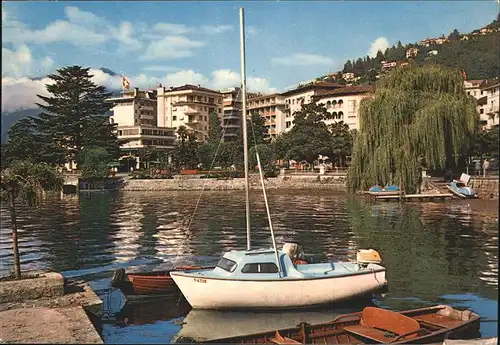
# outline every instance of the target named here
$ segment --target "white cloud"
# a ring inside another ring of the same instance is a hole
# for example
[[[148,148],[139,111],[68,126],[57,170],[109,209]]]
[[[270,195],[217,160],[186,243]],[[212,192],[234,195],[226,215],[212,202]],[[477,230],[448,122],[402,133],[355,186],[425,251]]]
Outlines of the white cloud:
[[[254,26],[251,26],[251,25],[246,28],[246,33],[248,36],[249,37],[253,37],[257,35],[261,32],[261,30]]]
[[[127,21],[123,21],[125,22],[121,22],[118,28],[111,28],[112,36],[121,44],[120,47],[124,50],[135,50],[141,48],[142,46],[141,42],[133,37],[133,24]]]
[[[265,78],[253,77],[249,77],[251,78],[247,78],[247,85],[248,91],[252,92],[273,93],[277,92],[277,88],[271,88],[269,84],[269,81]]]
[[[334,63],[334,62],[331,58],[324,56],[312,54],[297,53],[292,55],[278,58],[272,58],[271,61],[276,64],[291,66],[298,66],[319,65],[330,65]]]
[[[151,76],[144,73],[133,76],[126,75],[132,87],[138,87],[141,89],[156,88],[160,82],[166,86],[180,86],[186,84],[200,85],[209,88],[217,90],[223,89],[229,87],[240,86],[241,82],[239,73],[229,70],[218,70],[214,71],[210,74],[210,78],[202,74],[191,69],[187,69],[168,74],[162,78]],[[2,112],[36,107],[35,102],[39,101],[36,95],[39,94],[47,95],[45,84],[52,83],[52,80],[45,78],[41,80],[34,80],[24,77],[18,78],[6,76],[2,78]],[[109,89],[113,90],[117,90],[121,88],[121,76],[117,75],[111,76],[98,69],[91,69],[89,73],[93,75],[93,80],[96,84],[105,86]],[[278,91],[274,88],[270,88],[268,79],[251,76],[247,78],[247,86],[249,92],[255,92],[272,93]]]
[[[29,28],[24,24],[11,17],[11,15],[3,11],[2,16],[8,19],[6,23],[2,23],[3,34],[2,38],[3,42],[18,44],[32,43],[37,45],[59,42],[64,42],[79,46],[93,46],[102,44],[110,40],[114,40],[118,42],[123,49],[124,45],[128,49],[137,49],[141,47],[140,42],[133,37],[134,31],[131,22],[122,22],[117,26],[114,25],[105,18],[97,16],[91,12],[84,11],[72,6],[67,6],[65,9],[66,20],[57,20],[48,24],[45,28],[34,30]]]
[[[180,58],[189,57],[193,55],[192,49],[204,46],[205,44],[204,42],[192,40],[183,36],[165,36],[162,40],[156,41],[151,42],[146,50],[145,54],[140,58],[143,60],[179,59]]]
[[[149,66],[145,66],[141,67],[142,72],[143,71],[154,72],[164,72],[166,73],[171,72],[175,72],[179,70],[179,68],[175,67],[168,66],[162,65],[151,65]]]
[[[211,86],[216,89],[223,89],[231,87],[240,86],[241,84],[241,78],[239,73],[232,71],[228,69],[224,69],[220,70],[212,71],[212,77]]]
[[[209,80],[202,74],[194,71],[190,69],[180,71],[167,75],[165,78],[165,85],[172,86],[179,86],[185,84],[192,84],[196,85],[197,84],[204,85],[208,84]]]
[[[167,23],[158,23],[154,25],[153,30],[171,35],[183,35],[188,33],[193,32],[193,29],[183,24]]]
[[[2,77],[2,95],[1,112],[7,112],[22,109],[35,108],[35,103],[40,101],[36,94],[48,95],[45,85],[53,82],[47,78],[40,80],[32,80],[28,78],[24,78]]]
[[[50,57],[46,57],[38,61],[33,58],[31,51],[28,46],[22,44],[17,47],[17,50],[11,50],[2,46],[2,77],[17,77],[15,78],[34,75],[42,75],[49,71],[53,65],[53,61]]]
[[[373,41],[368,52],[369,57],[376,57],[377,54],[379,50],[383,52],[389,47],[389,42],[387,38],[383,37],[379,37]]]
[[[202,31],[208,34],[213,35],[219,34],[233,30],[235,28],[231,25],[204,25],[202,26],[201,27]]]

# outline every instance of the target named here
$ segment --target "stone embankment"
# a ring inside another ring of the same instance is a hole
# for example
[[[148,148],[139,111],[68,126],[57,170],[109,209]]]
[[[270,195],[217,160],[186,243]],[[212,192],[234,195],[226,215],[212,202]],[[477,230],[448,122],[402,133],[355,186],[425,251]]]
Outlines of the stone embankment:
[[[128,191],[152,191],[205,190],[245,190],[245,181],[242,177],[228,180],[190,178],[177,178],[175,179],[146,179],[128,180],[124,182],[123,190]],[[285,176],[287,175],[273,178],[268,178],[264,180],[266,190],[278,189],[287,190],[315,189],[316,190],[345,190],[345,176],[312,175],[300,176]],[[250,189],[261,190],[261,182],[259,176],[251,176],[249,181]]]
[[[477,194],[478,198],[483,199],[490,199],[499,200],[499,179],[498,175],[493,177],[472,177],[469,182],[469,183]]]

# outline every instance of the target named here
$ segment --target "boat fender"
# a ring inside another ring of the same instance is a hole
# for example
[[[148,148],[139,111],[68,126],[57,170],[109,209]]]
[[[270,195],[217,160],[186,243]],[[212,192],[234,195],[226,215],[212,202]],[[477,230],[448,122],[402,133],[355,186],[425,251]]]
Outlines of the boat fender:
[[[121,288],[123,286],[125,279],[125,269],[121,268],[119,268],[114,272],[113,277],[111,281],[111,287],[117,288]]]

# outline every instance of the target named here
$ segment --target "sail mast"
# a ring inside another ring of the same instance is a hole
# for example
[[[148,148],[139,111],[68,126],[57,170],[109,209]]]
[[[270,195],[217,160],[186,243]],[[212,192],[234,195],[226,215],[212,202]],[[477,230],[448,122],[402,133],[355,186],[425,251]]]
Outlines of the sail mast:
[[[250,229],[251,225],[250,220],[249,188],[248,154],[247,130],[246,111],[246,79],[245,56],[245,42],[244,19],[244,9],[240,7],[240,42],[241,64],[241,75],[242,105],[242,126],[244,150],[244,164],[245,180],[246,214],[247,245],[247,250],[251,250],[251,246]]]

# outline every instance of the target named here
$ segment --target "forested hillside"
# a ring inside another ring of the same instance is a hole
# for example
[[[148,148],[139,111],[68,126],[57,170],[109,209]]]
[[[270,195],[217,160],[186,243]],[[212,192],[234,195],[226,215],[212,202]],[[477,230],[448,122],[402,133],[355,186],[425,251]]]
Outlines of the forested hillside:
[[[437,64],[442,65],[466,72],[467,79],[484,79],[498,77],[500,72],[499,52],[500,48],[500,16],[495,20],[483,28],[475,30],[470,33],[464,34],[459,33],[455,28],[448,37],[442,37],[432,40],[403,45],[400,41],[395,45],[389,48],[384,52],[379,51],[376,57],[372,58],[368,56],[354,60],[347,60],[341,73],[352,73],[357,77],[354,84],[361,84],[374,82],[383,70],[381,62],[395,62],[399,65],[403,63],[413,63],[418,65],[431,64]],[[338,77],[325,76],[317,78],[328,81],[347,82]],[[407,59],[406,53],[409,48],[418,48],[418,53],[414,56]]]

